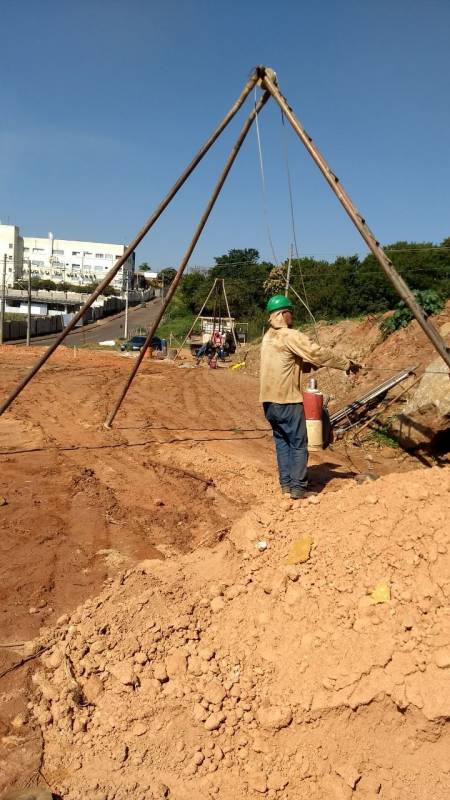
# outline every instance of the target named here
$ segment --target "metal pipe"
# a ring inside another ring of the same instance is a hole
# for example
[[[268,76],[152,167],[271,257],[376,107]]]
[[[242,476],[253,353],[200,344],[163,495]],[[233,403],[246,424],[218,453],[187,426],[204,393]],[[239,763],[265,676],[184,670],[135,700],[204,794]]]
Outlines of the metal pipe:
[[[398,394],[393,398],[390,399],[384,406],[382,410],[383,413],[390,407],[393,405],[402,397],[408,392],[412,390],[423,378],[423,374],[414,380],[412,384],[406,387]],[[380,414],[380,410],[376,410],[378,411],[368,419],[355,433],[353,437],[355,439],[358,437],[362,430],[366,429]]]
[[[317,165],[344,208],[388,278],[442,358],[450,368],[450,352],[445,342],[432,324],[428,321],[413,294],[388,257],[361,215],[340,183],[339,178],[333,173],[325,159],[316,147],[312,140],[303,127],[277,86],[273,71],[260,66],[259,71],[262,86],[270,93],[277,103]]]
[[[216,184],[192,238],[190,242],[158,313],[148,332],[145,343],[141,349],[129,376],[113,408],[104,424],[105,428],[110,428],[119,409],[129,389],[161,320],[175,293],[187,264],[193,252],[218,197],[228,175],[251,126],[253,121],[270,97],[269,93],[265,92],[248,116],[230,153],[223,170]]]
[[[374,387],[367,393],[351,402],[343,408],[333,413],[330,417],[330,423],[334,427],[339,421],[353,412],[359,411],[362,407],[391,389],[414,373],[418,365],[409,368],[403,369],[390,378]]]
[[[206,154],[225,128],[241,107],[260,77],[259,73],[256,69],[245,85],[238,98],[206,142],[197,153],[165,197],[151,215],[122,255],[100,283],[92,294],[53,343],[24,377],[16,386],[0,407],[0,416],[7,409],[73,329],[93,303],[111,281],[148,232],[158,219],[190,175]]]

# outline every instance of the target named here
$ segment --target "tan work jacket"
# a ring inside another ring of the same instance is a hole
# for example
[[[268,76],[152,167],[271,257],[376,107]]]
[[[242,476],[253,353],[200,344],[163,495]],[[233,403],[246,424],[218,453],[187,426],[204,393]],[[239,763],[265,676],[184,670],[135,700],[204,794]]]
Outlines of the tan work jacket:
[[[331,350],[324,348],[313,342],[305,335],[298,330],[283,327],[278,329],[272,328],[264,335],[261,348],[260,377],[260,402],[289,403],[298,403],[303,401],[302,388],[302,374],[305,361],[317,367],[324,366],[343,370],[347,370],[350,365],[350,361],[334,354]]]

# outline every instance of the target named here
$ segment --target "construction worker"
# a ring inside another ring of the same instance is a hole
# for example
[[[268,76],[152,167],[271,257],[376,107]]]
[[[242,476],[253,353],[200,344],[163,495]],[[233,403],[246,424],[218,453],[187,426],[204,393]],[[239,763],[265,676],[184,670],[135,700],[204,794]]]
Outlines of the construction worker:
[[[310,369],[310,365],[317,367],[325,366],[346,371],[348,374],[358,372],[359,366],[355,362],[337,355],[313,342],[303,333],[293,328],[293,305],[290,299],[282,295],[275,295],[269,299],[266,308],[269,313],[269,329],[263,337],[261,349],[260,380],[260,397],[266,418],[271,425],[275,442],[280,484],[282,492],[290,495],[291,499],[300,499],[307,496],[307,433],[303,406],[302,385],[302,372]]]

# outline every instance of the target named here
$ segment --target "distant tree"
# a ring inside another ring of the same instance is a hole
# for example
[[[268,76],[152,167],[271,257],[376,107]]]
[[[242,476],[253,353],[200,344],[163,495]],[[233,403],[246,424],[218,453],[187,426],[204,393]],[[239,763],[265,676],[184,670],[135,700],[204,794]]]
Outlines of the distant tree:
[[[199,313],[198,300],[202,294],[204,299],[200,302],[203,303],[211,286],[211,284],[203,274],[197,271],[191,272],[183,276],[181,284],[181,294],[185,304],[191,313]]]
[[[32,289],[38,290],[40,289],[44,290],[51,291],[57,290],[59,284],[49,279],[43,279],[35,277],[32,277],[31,282]]]
[[[227,253],[215,258],[215,265],[209,272],[209,278],[224,278],[227,295],[232,315],[241,318],[251,316],[259,309],[264,307],[266,299],[264,285],[274,265],[268,262],[259,262],[259,251],[253,247],[243,249],[230,249]]]
[[[172,268],[165,268],[160,270],[158,274],[158,279],[163,282],[165,287],[168,287],[173,281],[176,275],[176,270]]]
[[[143,262],[137,267],[137,271],[142,272],[152,271],[148,263],[147,262]]]
[[[292,259],[290,284],[309,306],[317,319],[330,319],[352,317],[362,314],[382,312],[396,307],[400,298],[371,254],[360,260],[357,255],[336,258],[333,262],[311,258]],[[285,291],[286,263],[276,266],[268,262],[261,262],[256,248],[232,249],[214,259],[214,266],[207,272],[193,271],[183,276],[178,297],[184,314],[195,314],[199,312],[216,278],[223,277],[232,315],[242,321],[249,321],[255,331],[259,331],[266,317],[265,306],[269,295]],[[413,291],[423,292],[432,289],[444,300],[450,296],[450,236],[438,246],[425,242],[420,243],[399,241],[386,246],[387,254]],[[292,293],[292,298],[297,307],[296,318],[300,323],[310,320],[308,312]],[[212,298],[204,314],[225,313]],[[166,273],[173,279],[174,270],[162,270],[159,275]]]
[[[250,247],[245,249],[230,249],[227,254],[220,255],[214,259],[216,263],[210,272],[215,277],[224,277],[239,278],[244,270],[250,266],[254,266],[258,264],[260,256],[258,250]]]

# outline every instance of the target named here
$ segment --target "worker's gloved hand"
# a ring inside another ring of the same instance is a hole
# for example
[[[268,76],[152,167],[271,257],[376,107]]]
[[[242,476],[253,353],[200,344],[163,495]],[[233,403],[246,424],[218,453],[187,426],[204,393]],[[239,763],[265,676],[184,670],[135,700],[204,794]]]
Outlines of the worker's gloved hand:
[[[346,375],[356,375],[362,369],[362,365],[358,363],[351,360],[350,359],[350,364],[347,370],[346,371]]]

